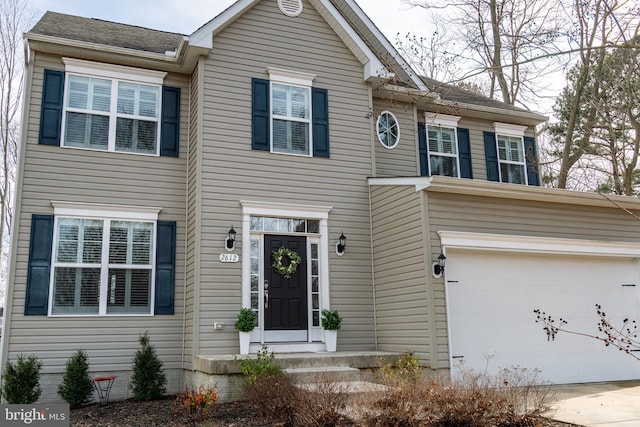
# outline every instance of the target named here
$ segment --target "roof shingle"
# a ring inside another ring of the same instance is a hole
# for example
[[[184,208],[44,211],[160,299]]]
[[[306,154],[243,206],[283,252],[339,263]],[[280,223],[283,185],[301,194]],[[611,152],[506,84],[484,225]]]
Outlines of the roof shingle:
[[[162,54],[168,51],[176,51],[185,35],[106,21],[98,19],[81,17],[48,11],[43,16],[32,29],[30,33],[72,40],[105,45]]]

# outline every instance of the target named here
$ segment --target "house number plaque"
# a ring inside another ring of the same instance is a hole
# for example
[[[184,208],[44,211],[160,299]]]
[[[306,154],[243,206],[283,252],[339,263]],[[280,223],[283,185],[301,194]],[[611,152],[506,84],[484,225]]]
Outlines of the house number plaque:
[[[239,262],[239,255],[237,254],[226,254],[222,253],[224,254],[220,254],[219,258],[220,262],[227,263],[235,263]]]

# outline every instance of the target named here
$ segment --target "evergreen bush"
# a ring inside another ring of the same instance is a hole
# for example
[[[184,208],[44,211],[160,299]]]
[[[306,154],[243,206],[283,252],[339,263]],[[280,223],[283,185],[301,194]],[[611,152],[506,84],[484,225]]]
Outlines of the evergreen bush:
[[[84,350],[78,350],[71,358],[67,360],[62,382],[58,388],[58,393],[70,406],[74,410],[90,401],[93,390],[93,385],[89,375],[89,364],[87,355]]]
[[[146,332],[138,338],[141,347],[136,353],[133,359],[132,373],[130,387],[133,392],[133,399],[141,401],[156,400],[161,398],[166,391],[166,377],[163,370],[163,363],[158,357],[154,348],[150,343],[148,332]]]
[[[6,363],[2,387],[2,394],[7,403],[12,404],[30,404],[35,402],[39,399],[42,390],[39,383],[40,373],[43,363],[34,355],[25,356],[20,354],[15,364],[9,361]]]

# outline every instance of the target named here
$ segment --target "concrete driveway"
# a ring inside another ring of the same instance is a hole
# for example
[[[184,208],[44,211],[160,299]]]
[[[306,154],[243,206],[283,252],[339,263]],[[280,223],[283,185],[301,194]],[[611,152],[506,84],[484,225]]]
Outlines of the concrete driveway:
[[[557,402],[555,406],[555,412],[548,415],[552,418],[561,421],[589,427],[640,427],[640,380],[633,381],[561,385],[553,386]]]

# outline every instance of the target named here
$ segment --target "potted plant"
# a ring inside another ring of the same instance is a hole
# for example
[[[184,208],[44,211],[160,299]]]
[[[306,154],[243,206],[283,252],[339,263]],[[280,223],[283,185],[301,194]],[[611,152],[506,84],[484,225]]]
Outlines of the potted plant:
[[[337,310],[331,310],[323,309],[322,312],[321,324],[323,328],[324,332],[325,341],[327,352],[335,352],[337,344],[337,331],[340,329],[342,320]]]
[[[256,324],[256,318],[255,314],[251,308],[241,308],[235,323],[235,328],[239,331],[240,349],[240,354],[245,355],[249,353],[250,335],[251,331],[255,328]]]

